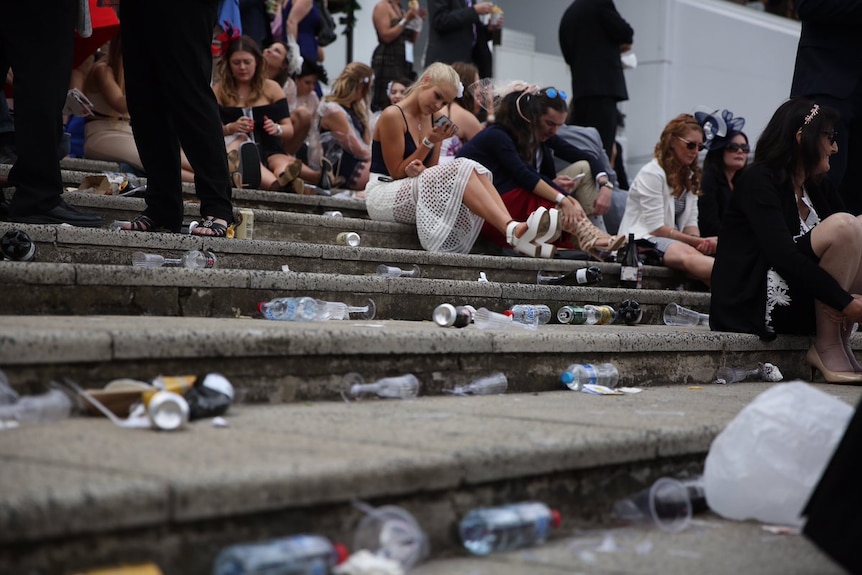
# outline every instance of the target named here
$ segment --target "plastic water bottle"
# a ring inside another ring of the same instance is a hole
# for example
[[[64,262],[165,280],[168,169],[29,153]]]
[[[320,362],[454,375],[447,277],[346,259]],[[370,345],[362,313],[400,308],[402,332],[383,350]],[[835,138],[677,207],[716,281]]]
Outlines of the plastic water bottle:
[[[506,551],[536,545],[545,542],[552,528],[558,528],[561,521],[560,514],[540,502],[524,502],[515,504],[491,508],[483,508],[472,510],[464,517],[459,526],[460,537],[465,548],[472,553],[478,555],[486,555],[495,551]]]
[[[618,384],[619,378],[619,374],[617,369],[613,364],[607,363],[600,364],[575,364],[569,365],[561,375],[561,382],[570,389],[576,391],[580,391],[586,384],[601,385],[610,388],[614,388]]]
[[[351,314],[355,314],[358,319],[372,319],[376,312],[373,300],[369,299],[366,306],[350,306],[342,302],[330,302],[316,299],[306,296],[301,297],[288,297],[276,298],[267,302],[259,302],[258,310],[264,318],[273,320],[286,321],[310,321],[343,320],[350,319]]]
[[[770,363],[761,363],[758,367],[753,369],[737,368],[726,366],[719,367],[714,380],[716,384],[730,384],[742,381],[751,376],[758,376],[762,381],[769,382],[774,382],[783,380],[783,376],[776,366]]]
[[[536,323],[542,325],[547,324],[551,318],[551,310],[547,305],[539,304],[519,304],[511,307],[510,310],[513,321],[526,324],[532,324]]]
[[[17,402],[5,405],[0,405],[0,421],[16,421],[20,423],[48,423],[60,421],[69,417],[73,406],[72,401],[68,395],[59,389],[52,389],[45,393],[37,395],[21,397]]]
[[[483,307],[476,310],[473,314],[473,321],[477,328],[482,329],[501,329],[505,330],[520,329],[526,329],[535,330],[538,324],[538,317],[534,318],[536,321],[530,324],[513,321],[512,317],[494,312]]]
[[[669,303],[666,307],[663,313],[663,320],[666,325],[671,326],[709,326],[709,315],[684,307],[676,303]]]
[[[349,553],[343,544],[330,542],[327,538],[317,535],[297,535],[258,543],[249,543],[230,546],[222,550],[217,557],[213,569],[213,575],[328,575],[334,567],[346,559]]]
[[[366,383],[360,374],[353,372],[344,375],[341,386],[342,395],[345,399],[358,397],[362,395],[375,394],[379,397],[390,399],[412,399],[417,397],[420,387],[420,382],[414,374],[383,378],[371,383]]]
[[[135,267],[156,268],[164,266],[178,266],[190,269],[204,269],[215,268],[217,264],[217,260],[215,254],[210,251],[191,250],[186,252],[179,258],[166,258],[162,255],[146,253],[137,251],[132,254],[132,262]]]
[[[616,320],[617,314],[616,310],[612,307],[608,305],[602,305],[598,306],[590,305],[585,305],[584,309],[587,315],[585,323],[589,325],[600,325],[611,324]]]
[[[455,386],[450,393],[454,395],[488,395],[503,394],[507,391],[508,381],[506,375],[501,372],[497,372],[490,375],[479,378],[464,386]]]

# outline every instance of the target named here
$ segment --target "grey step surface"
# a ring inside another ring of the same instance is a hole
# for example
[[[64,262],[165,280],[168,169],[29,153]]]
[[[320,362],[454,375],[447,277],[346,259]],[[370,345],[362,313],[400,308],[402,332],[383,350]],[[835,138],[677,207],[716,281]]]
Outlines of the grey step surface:
[[[513,392],[536,392],[560,390],[559,374],[571,363],[615,363],[619,368],[622,385],[708,385],[719,365],[727,365],[751,368],[763,361],[777,365],[786,378],[810,377],[803,355],[810,343],[807,337],[781,336],[767,344],[750,335],[713,332],[701,327],[685,328],[662,326],[587,326],[545,325],[534,331],[481,330],[473,326],[461,329],[440,327],[432,322],[383,320],[361,321],[287,322],[242,318],[229,319],[150,316],[14,316],[0,316],[0,361],[13,386],[23,391],[37,391],[49,381],[68,376],[87,387],[100,388],[112,379],[126,377],[148,380],[162,374],[221,372],[243,389],[242,402],[287,402],[339,398],[339,384],[344,373],[358,371],[370,379],[412,372],[423,382],[423,394],[440,394],[445,379],[468,378],[494,371],[506,372]],[[858,349],[862,342],[857,335],[852,344]]]
[[[102,417],[74,418],[52,425],[30,425],[0,432],[0,573],[56,573],[120,563],[155,561],[169,575],[209,574],[214,556],[225,544],[314,531],[349,544],[361,514],[350,504],[358,498],[372,505],[395,504],[412,513],[431,539],[432,558],[466,557],[455,536],[455,524],[471,508],[538,499],[561,511],[565,523],[549,549],[530,551],[523,572],[557,573],[568,563],[569,537],[580,530],[611,527],[608,512],[613,501],[649,485],[659,476],[701,472],[703,459],[715,435],[769,383],[742,383],[729,386],[651,386],[638,395],[599,396],[567,391],[479,397],[422,397],[413,401],[320,402],[269,406],[234,405],[227,413],[229,428],[216,428],[204,419],[177,433],[118,429]],[[656,545],[689,552],[688,572],[679,568],[668,573],[719,573],[709,561],[722,550],[735,555],[730,563],[746,573],[774,573],[755,569],[763,564],[759,545],[721,546],[695,549],[697,530]],[[419,573],[469,573],[501,562],[500,570],[477,573],[517,573],[521,553],[477,563],[460,559],[420,567]],[[603,556],[599,565],[570,565],[568,572],[637,573]],[[853,405],[859,400],[861,388],[818,384],[818,388]],[[807,549],[799,557],[817,573],[834,573],[831,563]]]

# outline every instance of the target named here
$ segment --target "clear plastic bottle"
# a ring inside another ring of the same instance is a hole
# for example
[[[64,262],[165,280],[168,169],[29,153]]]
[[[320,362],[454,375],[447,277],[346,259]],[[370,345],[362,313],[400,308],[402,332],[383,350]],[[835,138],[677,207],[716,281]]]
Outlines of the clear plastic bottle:
[[[342,544],[334,543],[319,535],[302,534],[256,543],[237,544],[223,549],[216,558],[213,568],[213,575],[328,575],[334,567],[345,560],[348,554],[347,550]]]
[[[421,272],[419,267],[415,264],[404,267],[391,266],[384,264],[380,264],[377,268],[376,275],[389,278],[404,277],[412,277],[416,278],[421,277]]]
[[[459,532],[464,548],[476,555],[486,555],[492,552],[512,550],[539,544],[545,542],[552,528],[559,527],[561,519],[559,513],[540,502],[524,502],[500,507],[474,509],[469,512],[459,524]]]
[[[782,381],[783,377],[777,367],[770,363],[761,363],[757,368],[751,369],[737,368],[726,366],[718,367],[714,381],[718,384],[729,384],[742,381],[749,377],[754,376],[760,377],[761,381],[770,382]]]
[[[537,274],[537,284],[544,285],[594,285],[600,283],[602,279],[602,271],[597,267],[591,266],[586,268],[581,268],[559,276],[544,275],[541,269]]]
[[[513,321],[521,323],[530,324],[536,323],[540,325],[547,324],[551,318],[551,310],[547,305],[541,304],[519,304],[511,307],[509,311],[511,312]]]
[[[356,398],[362,395],[373,394],[385,399],[412,399],[417,397],[420,389],[420,382],[414,374],[383,378],[371,383],[366,383],[361,375],[357,373],[347,373],[342,380],[342,395],[345,399]]]
[[[538,324],[538,318],[536,318],[536,322],[531,324],[513,321],[511,317],[491,311],[484,307],[476,310],[473,314],[473,321],[477,328],[482,329],[501,329],[505,330],[520,329],[526,329],[535,330]]]
[[[676,303],[669,303],[666,307],[663,313],[663,320],[666,326],[709,326],[709,315],[686,308]]]
[[[466,385],[462,386],[455,386],[449,393],[456,395],[488,395],[503,394],[507,391],[508,381],[506,375],[501,372],[497,372],[490,375],[478,378]]]
[[[600,325],[611,324],[616,320],[617,314],[616,310],[612,307],[608,305],[602,305],[598,306],[590,305],[585,305],[584,309],[587,315],[586,321],[585,323],[589,325]]]
[[[368,300],[366,306],[350,306],[342,302],[330,302],[316,299],[306,296],[301,297],[288,297],[276,298],[267,302],[259,302],[258,310],[264,318],[273,320],[286,321],[320,321],[350,319],[352,314],[358,319],[373,319],[376,311],[373,300]]]
[[[68,418],[71,413],[73,405],[71,398],[65,393],[58,389],[51,389],[47,392],[42,394],[22,397],[15,403],[0,405],[0,421],[16,421],[20,423],[49,423],[58,421]]]
[[[574,391],[580,391],[585,384],[601,385],[610,388],[615,388],[619,381],[619,374],[617,369],[613,364],[607,363],[600,364],[570,364],[561,375],[561,381],[565,386]]]
[[[166,258],[159,254],[153,254],[136,251],[132,254],[132,262],[135,267],[156,268],[166,266],[178,266],[190,269],[204,269],[215,268],[217,265],[217,260],[215,255],[212,251],[191,250],[186,252],[179,258]]]

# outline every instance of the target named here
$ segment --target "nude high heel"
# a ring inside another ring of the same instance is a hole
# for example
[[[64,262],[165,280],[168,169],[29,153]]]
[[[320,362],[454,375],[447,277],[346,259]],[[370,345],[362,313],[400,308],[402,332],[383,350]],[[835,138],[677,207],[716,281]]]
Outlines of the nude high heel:
[[[838,384],[849,383],[862,383],[862,373],[850,372],[833,372],[825,367],[813,343],[806,353],[806,357],[811,369],[811,381],[813,381],[816,371],[820,371],[824,378],[825,382]]]

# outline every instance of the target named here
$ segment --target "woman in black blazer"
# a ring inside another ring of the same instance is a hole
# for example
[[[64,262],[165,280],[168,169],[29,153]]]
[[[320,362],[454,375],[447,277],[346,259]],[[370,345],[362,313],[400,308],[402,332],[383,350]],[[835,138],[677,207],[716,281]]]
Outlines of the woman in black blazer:
[[[835,111],[804,98],[795,98],[787,101],[778,108],[757,142],[754,163],[740,175],[721,227],[713,272],[710,323],[712,329],[756,334],[765,340],[774,339],[776,333],[815,335],[806,357],[813,371],[818,369],[828,383],[862,383],[862,366],[856,360],[848,343],[852,324],[862,320],[862,276],[862,220],[844,211],[843,204],[826,176],[830,156],[837,152],[834,127],[839,119]]]

